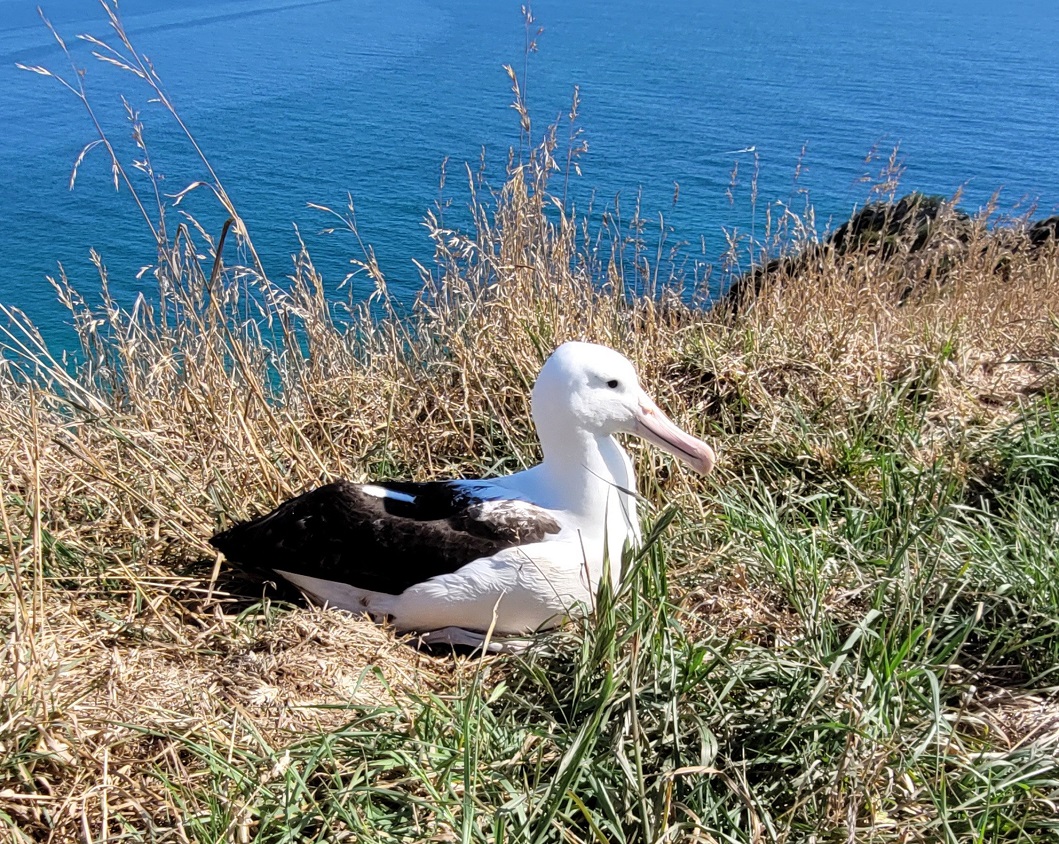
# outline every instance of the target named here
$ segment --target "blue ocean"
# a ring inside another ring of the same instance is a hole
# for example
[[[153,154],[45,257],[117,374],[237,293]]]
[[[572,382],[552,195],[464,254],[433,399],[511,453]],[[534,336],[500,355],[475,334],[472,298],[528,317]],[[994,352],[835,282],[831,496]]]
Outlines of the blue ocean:
[[[527,29],[519,2],[504,0],[121,0],[120,13],[134,44],[150,59],[170,97],[240,210],[271,276],[287,275],[301,234],[331,289],[338,289],[360,251],[350,234],[322,232],[334,222],[309,203],[342,209],[352,197],[361,237],[372,245],[394,292],[410,298],[420,284],[413,260],[429,262],[432,252],[421,218],[442,195],[457,210],[467,202],[465,163],[499,187],[510,147],[520,140],[505,63],[522,77],[535,135],[569,112],[575,85],[580,93],[579,127],[587,147],[572,193],[597,213],[617,203],[667,227],[667,238],[715,260],[725,250],[725,230],[761,227],[767,207],[803,210],[808,196],[820,230],[863,204],[894,148],[902,189],[954,195],[972,212],[996,198],[1003,213],[1045,216],[1059,207],[1059,7],[1051,0],[1004,4],[991,0],[882,0],[865,3],[660,0],[538,0],[533,4],[535,52],[526,56]],[[43,66],[71,80],[80,72],[96,117],[130,160],[134,154],[125,106],[140,115],[154,168],[172,195],[206,174],[174,122],[133,75],[95,59],[78,33],[113,39],[96,0],[42,0],[43,12],[71,48],[73,67],[38,15],[35,0],[0,0],[0,301],[22,308],[50,334],[66,318],[45,278],[62,266],[75,285],[89,292],[99,287],[89,250],[99,252],[120,303],[152,288],[150,274],[136,275],[155,258],[149,232],[126,190],[114,190],[108,157],[98,147],[87,152],[71,191],[70,172],[81,150],[98,136],[84,106],[55,80],[16,68],[17,64]],[[201,191],[187,200],[187,209],[206,220],[220,219]],[[438,187],[443,161],[448,174],[443,194]]]

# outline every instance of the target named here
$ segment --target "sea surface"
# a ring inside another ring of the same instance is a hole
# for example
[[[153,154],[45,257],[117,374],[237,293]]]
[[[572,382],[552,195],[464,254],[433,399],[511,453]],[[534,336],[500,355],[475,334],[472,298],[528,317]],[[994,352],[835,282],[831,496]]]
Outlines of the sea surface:
[[[333,222],[308,203],[343,208],[352,196],[361,236],[372,245],[394,291],[409,299],[420,284],[413,259],[429,262],[433,249],[420,222],[438,197],[442,161],[449,161],[445,191],[456,216],[466,201],[464,162],[500,186],[509,148],[520,140],[505,63],[523,77],[535,134],[568,111],[575,85],[580,93],[579,127],[588,146],[570,194],[597,213],[619,201],[626,213],[638,199],[647,220],[664,219],[668,237],[713,260],[725,250],[725,229],[761,233],[766,207],[803,209],[809,196],[821,230],[862,204],[895,146],[902,169],[902,189],[961,195],[962,206],[972,212],[997,195],[1004,213],[1046,215],[1059,210],[1059,6],[1052,0],[1001,3],[996,0],[879,0],[869,3],[659,0],[538,0],[533,5],[536,51],[526,59],[527,31],[518,1],[494,0],[121,0],[120,13],[133,43],[148,56],[181,116],[239,208],[271,276],[286,276],[301,233],[335,295],[360,249],[349,234],[321,232]],[[90,249],[106,263],[115,298],[127,305],[153,281],[136,273],[154,259],[149,231],[127,191],[113,188],[108,158],[99,147],[88,150],[71,191],[70,172],[82,148],[97,137],[89,111],[54,79],[17,69],[16,64],[43,66],[85,85],[94,114],[124,157],[134,158],[124,101],[142,120],[153,167],[173,195],[206,173],[178,127],[133,74],[95,60],[81,33],[114,40],[97,0],[40,0],[45,14],[70,48],[74,68],[38,15],[35,0],[0,0],[0,302],[24,309],[52,337],[62,338],[64,314],[46,280],[61,264],[73,282],[89,294],[99,287]],[[211,227],[221,219],[209,197],[199,190],[185,206]],[[352,279],[352,296],[367,296],[371,285],[360,277]]]

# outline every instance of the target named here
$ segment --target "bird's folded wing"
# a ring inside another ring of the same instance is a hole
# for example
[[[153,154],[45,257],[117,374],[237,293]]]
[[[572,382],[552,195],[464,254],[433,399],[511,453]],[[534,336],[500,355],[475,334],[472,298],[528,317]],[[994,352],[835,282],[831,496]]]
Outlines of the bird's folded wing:
[[[293,498],[265,516],[235,526],[213,537],[210,542],[231,560],[250,568],[285,571],[348,584],[361,589],[395,594],[438,575],[452,573],[473,560],[491,556],[506,548],[540,541],[561,529],[552,512],[521,500],[495,497],[497,490],[484,482],[449,481],[445,482],[355,484],[341,480]]]

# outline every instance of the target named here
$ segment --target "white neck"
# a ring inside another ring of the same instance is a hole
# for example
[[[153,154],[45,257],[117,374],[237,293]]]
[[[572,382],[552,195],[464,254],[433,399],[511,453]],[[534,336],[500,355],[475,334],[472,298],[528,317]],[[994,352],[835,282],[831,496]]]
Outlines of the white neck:
[[[623,547],[627,541],[637,545],[640,536],[635,497],[636,482],[629,457],[612,436],[595,435],[580,429],[552,432],[542,425],[540,433],[544,457],[542,464],[509,478],[536,503],[549,509],[565,511],[576,525],[581,541],[593,548],[592,555],[602,556],[604,543],[617,573]]]
[[[635,483],[629,458],[612,436],[597,436],[579,429],[560,437],[542,438],[544,458],[539,470],[544,484],[560,500],[556,502],[559,508],[590,518],[601,519],[607,505],[615,493],[634,488]]]

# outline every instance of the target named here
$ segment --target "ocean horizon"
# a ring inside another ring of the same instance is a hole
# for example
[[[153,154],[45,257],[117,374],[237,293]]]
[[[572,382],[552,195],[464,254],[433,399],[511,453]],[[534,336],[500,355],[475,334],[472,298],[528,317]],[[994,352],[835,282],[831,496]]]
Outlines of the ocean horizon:
[[[119,8],[133,44],[150,58],[172,100],[235,202],[271,277],[283,279],[303,237],[333,296],[350,273],[358,245],[350,235],[322,233],[333,221],[309,203],[342,209],[352,197],[362,238],[372,246],[393,292],[409,301],[421,285],[414,261],[430,264],[432,249],[421,219],[441,197],[457,217],[468,201],[466,169],[482,169],[489,185],[501,186],[509,149],[520,141],[505,64],[514,66],[524,86],[535,135],[569,112],[575,85],[580,97],[578,127],[587,146],[570,194],[583,211],[639,207],[650,228],[707,262],[719,259],[730,230],[759,233],[767,209],[814,207],[818,232],[838,224],[864,203],[893,149],[902,171],[899,195],[913,190],[959,198],[971,214],[995,201],[1001,214],[1046,216],[1059,210],[1059,172],[1052,155],[1059,138],[1059,16],[1044,1],[1003,9],[984,0],[931,4],[894,0],[864,8],[837,8],[812,0],[784,4],[663,2],[648,9],[630,0],[533,3],[537,51],[525,56],[526,31],[519,4],[479,0],[453,5],[427,0],[351,3],[334,0],[189,0],[176,8],[159,0],[126,0]],[[18,63],[74,73],[31,2],[0,0],[0,177],[7,188],[1,198],[0,302],[25,310],[49,337],[63,338],[65,314],[46,279],[62,266],[76,287],[89,295],[100,286],[89,250],[98,252],[120,304],[153,290],[151,237],[128,192],[112,188],[109,160],[98,147],[84,156],[73,191],[67,187],[78,152],[97,137],[86,111],[56,81],[18,69]],[[175,124],[133,75],[94,59],[79,33],[110,39],[105,15],[94,0],[43,2],[43,12],[69,44],[100,122],[130,156],[133,151],[122,98],[141,116],[152,162],[170,195],[205,175]],[[219,225],[220,214],[200,191],[185,208]],[[372,291],[369,280],[354,276],[341,297],[364,298]]]

